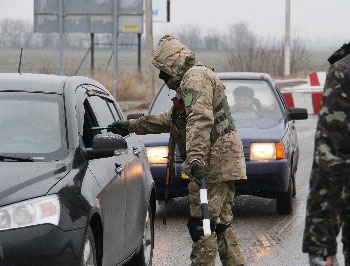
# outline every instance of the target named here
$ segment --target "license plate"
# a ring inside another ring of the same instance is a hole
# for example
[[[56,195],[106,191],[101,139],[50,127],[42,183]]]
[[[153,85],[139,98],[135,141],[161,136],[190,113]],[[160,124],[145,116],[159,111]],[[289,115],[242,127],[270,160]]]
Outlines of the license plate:
[[[183,179],[188,179],[189,178],[183,171],[181,177]]]

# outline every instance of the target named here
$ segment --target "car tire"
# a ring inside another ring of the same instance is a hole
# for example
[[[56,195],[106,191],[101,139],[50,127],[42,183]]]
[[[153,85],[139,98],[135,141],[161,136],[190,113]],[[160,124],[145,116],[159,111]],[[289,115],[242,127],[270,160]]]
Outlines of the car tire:
[[[296,194],[296,186],[295,173],[294,172],[291,179],[292,183],[293,186],[292,187],[292,197],[295,198]]]
[[[96,253],[95,242],[93,233],[91,228],[90,225],[87,229],[84,240],[83,248],[82,253],[81,262],[81,266],[97,266]]]
[[[279,193],[278,194],[276,198],[276,210],[277,214],[283,215],[287,215],[292,213],[292,193],[293,195],[292,186],[292,176],[289,181],[288,191]]]
[[[152,266],[153,251],[154,245],[154,227],[153,222],[152,209],[150,205],[149,204],[146,216],[144,229],[143,236],[142,245],[140,250],[133,259],[129,262],[128,266]]]

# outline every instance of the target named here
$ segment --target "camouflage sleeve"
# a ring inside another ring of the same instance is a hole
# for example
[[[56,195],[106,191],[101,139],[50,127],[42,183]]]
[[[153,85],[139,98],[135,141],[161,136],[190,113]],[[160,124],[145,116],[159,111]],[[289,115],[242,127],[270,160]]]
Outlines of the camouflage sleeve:
[[[184,78],[181,88],[183,91],[183,98],[187,116],[186,123],[186,148],[187,158],[185,164],[183,165],[184,171],[188,167],[190,162],[194,159],[199,158],[206,162],[208,158],[208,154],[210,150],[210,134],[214,122],[212,102],[213,100],[213,90],[211,82],[206,78],[204,78],[200,70],[187,72],[191,72],[189,78]]]
[[[344,213],[348,204],[350,195],[350,126],[350,94],[349,90],[350,74],[350,63],[345,64],[344,63],[331,66],[328,72],[323,95],[321,109],[319,114],[315,138],[315,145],[313,162],[310,181],[310,189],[307,202],[305,225],[302,250],[309,253],[325,256],[336,254],[337,248],[336,239],[344,218]]]
[[[162,113],[154,115],[145,115],[142,117],[138,119],[133,119],[129,121],[129,131],[140,135],[151,134],[168,133],[170,130],[170,121],[168,117],[169,112],[162,112]]]

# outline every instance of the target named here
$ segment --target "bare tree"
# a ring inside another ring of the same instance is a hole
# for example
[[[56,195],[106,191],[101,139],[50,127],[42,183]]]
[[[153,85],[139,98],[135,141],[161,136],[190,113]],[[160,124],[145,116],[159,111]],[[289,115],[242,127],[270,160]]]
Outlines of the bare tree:
[[[296,37],[292,39],[291,52],[291,73],[297,73],[306,68],[310,67],[309,61],[310,63],[310,55],[306,48],[306,46],[305,41],[296,36]]]
[[[277,40],[267,41],[257,37],[252,31],[250,31],[247,25],[242,23],[231,26],[227,39],[227,45],[228,54],[225,67],[225,71],[243,71],[266,72],[276,76],[283,76],[283,51],[284,53],[283,44],[283,40]],[[305,69],[307,67],[308,55],[304,42],[299,38],[295,37],[292,42],[293,44],[291,48],[291,74],[297,74],[301,68]]]
[[[202,37],[201,32],[199,28],[195,26],[188,26],[186,27],[181,27],[177,32],[177,40],[178,38],[181,42],[185,43],[188,48],[193,50],[200,49],[202,46]]]
[[[205,47],[205,49],[209,50],[213,50],[217,51],[218,50],[223,46],[222,41],[222,37],[217,33],[209,33],[208,35],[204,36],[204,40],[203,40]]]
[[[31,36],[32,36],[33,26],[22,20],[5,19],[0,21],[0,40],[1,46],[6,47],[16,47],[16,48],[27,45],[29,44]]]

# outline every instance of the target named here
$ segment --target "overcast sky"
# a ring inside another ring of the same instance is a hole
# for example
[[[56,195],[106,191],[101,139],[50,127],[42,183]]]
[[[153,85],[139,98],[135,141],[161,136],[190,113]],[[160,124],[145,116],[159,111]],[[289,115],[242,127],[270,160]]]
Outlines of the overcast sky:
[[[171,22],[154,22],[154,33],[168,33],[183,26],[195,25],[199,27],[203,34],[210,31],[218,31],[223,34],[230,25],[242,22],[246,23],[252,31],[260,36],[275,37],[279,38],[284,36],[285,28],[285,22],[286,0],[171,0]],[[350,0],[290,0],[291,4],[291,34],[307,38],[323,37],[346,42],[350,42]],[[33,0],[0,0],[0,18],[8,18],[25,19],[29,21],[33,21]]]

